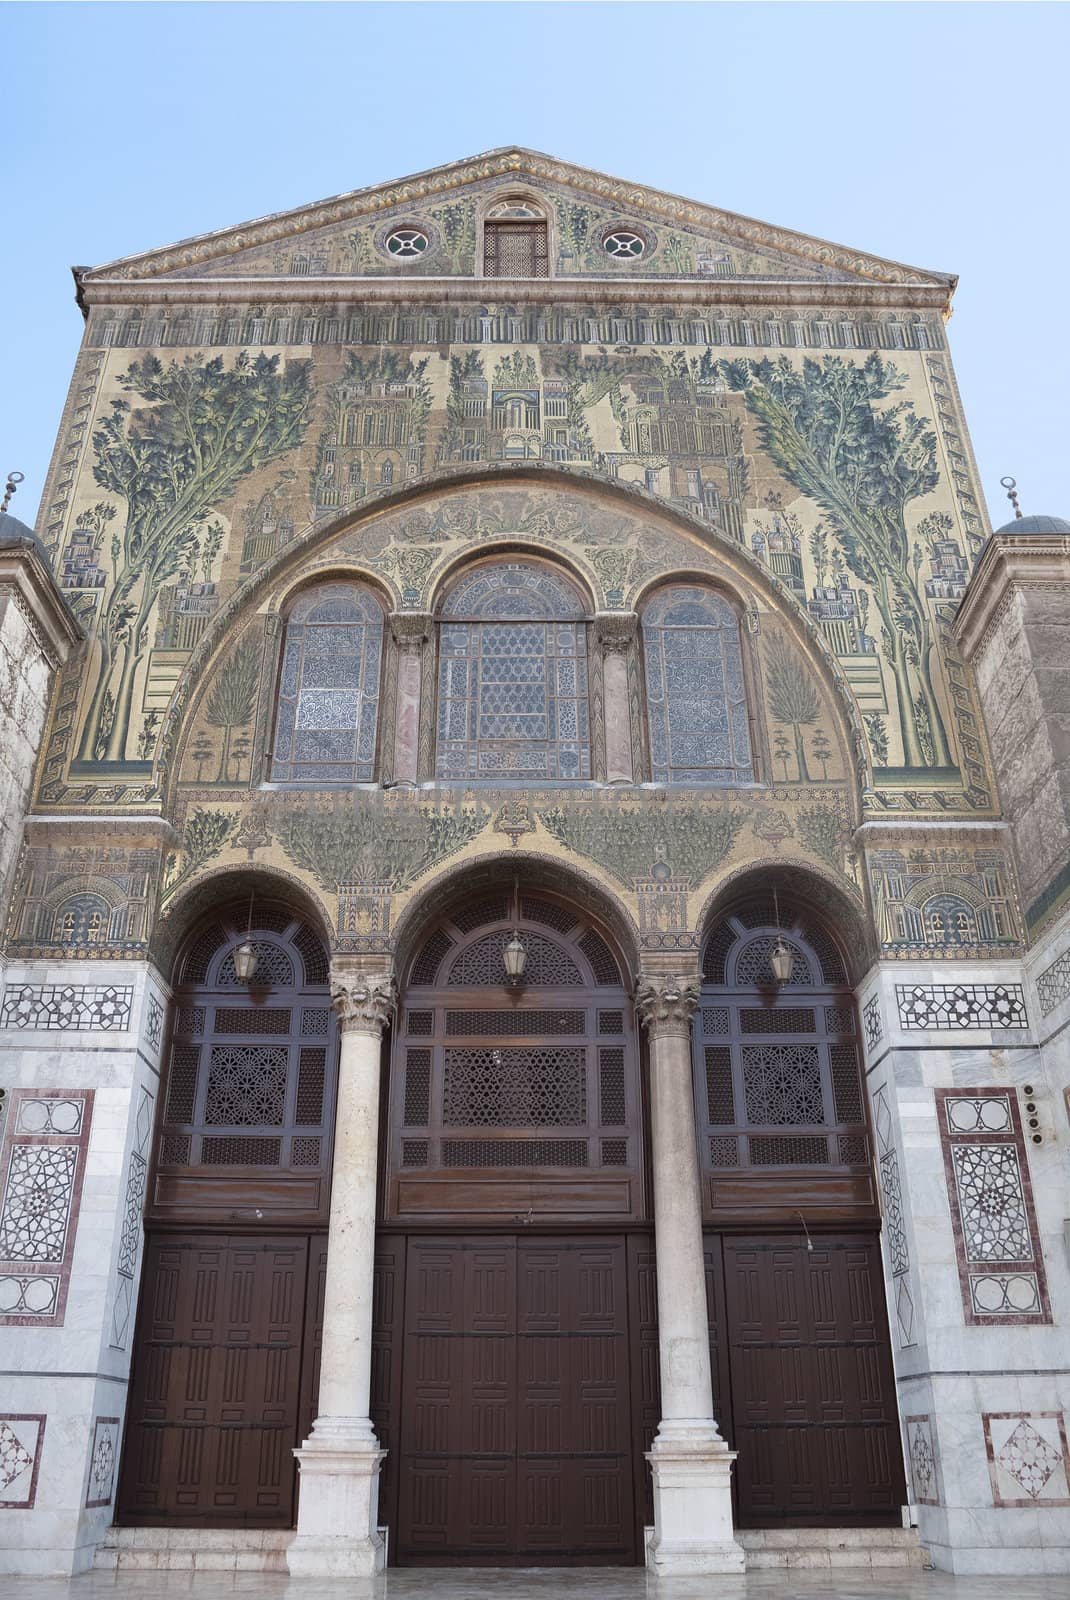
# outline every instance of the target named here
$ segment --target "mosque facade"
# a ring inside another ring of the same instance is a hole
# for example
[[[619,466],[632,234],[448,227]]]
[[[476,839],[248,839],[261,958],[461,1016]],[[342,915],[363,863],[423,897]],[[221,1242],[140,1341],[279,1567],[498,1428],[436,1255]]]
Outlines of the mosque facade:
[[[990,531],[947,345],[954,277],[877,258],[519,149],[506,149],[74,274],[86,326],[35,531],[0,516],[0,885],[5,911],[0,1001],[0,1571],[40,1573],[187,1567],[366,1576],[385,1566],[630,1566],[674,1576],[797,1564],[1019,1573],[1070,1571],[1068,1148],[1070,1133],[1070,762],[1066,709],[1070,523],[1026,516]]]

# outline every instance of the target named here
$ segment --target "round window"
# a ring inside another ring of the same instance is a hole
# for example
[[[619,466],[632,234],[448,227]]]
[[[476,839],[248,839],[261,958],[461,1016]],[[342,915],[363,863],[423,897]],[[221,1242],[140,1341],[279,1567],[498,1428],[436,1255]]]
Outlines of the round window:
[[[603,248],[607,254],[616,259],[632,259],[640,257],[644,254],[646,247],[644,239],[636,233],[625,230],[617,230],[606,235],[603,240]]]
[[[419,229],[411,227],[401,227],[393,230],[386,238],[385,245],[388,252],[397,259],[413,259],[419,257],[426,251],[429,241],[427,235]]]

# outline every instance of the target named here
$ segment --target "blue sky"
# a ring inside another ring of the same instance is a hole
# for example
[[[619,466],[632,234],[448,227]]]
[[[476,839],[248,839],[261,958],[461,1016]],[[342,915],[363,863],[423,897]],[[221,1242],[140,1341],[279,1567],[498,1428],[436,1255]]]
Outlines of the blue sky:
[[[1070,148],[1066,77],[1070,10],[1061,4],[875,4],[535,3],[217,3],[0,5],[5,84],[1,166],[5,221],[0,466],[27,474],[13,510],[33,520],[82,329],[68,271],[514,142],[770,222],[961,277],[951,328],[952,349],[988,502],[997,525],[1009,514],[998,479],[1015,474],[1026,511],[1070,515],[1066,395],[1070,320],[1066,199]]]

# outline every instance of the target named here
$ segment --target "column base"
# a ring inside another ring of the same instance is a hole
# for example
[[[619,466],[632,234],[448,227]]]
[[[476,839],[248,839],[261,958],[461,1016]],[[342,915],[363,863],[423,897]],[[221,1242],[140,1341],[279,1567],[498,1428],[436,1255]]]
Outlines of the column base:
[[[651,1465],[655,1521],[647,1542],[646,1566],[657,1577],[671,1577],[744,1572],[744,1552],[733,1536],[731,1497],[731,1470],[735,1457],[710,1421],[663,1423],[646,1459]]]
[[[367,1419],[318,1418],[306,1443],[294,1451],[300,1471],[297,1531],[287,1550],[287,1565],[291,1576],[370,1577],[383,1570],[386,1563],[386,1535],[378,1525],[378,1476],[386,1452],[380,1449]]]

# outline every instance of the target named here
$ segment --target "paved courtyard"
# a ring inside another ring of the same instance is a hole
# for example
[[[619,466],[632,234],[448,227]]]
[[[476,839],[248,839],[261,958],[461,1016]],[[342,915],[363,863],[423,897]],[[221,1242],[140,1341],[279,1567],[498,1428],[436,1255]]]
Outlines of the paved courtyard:
[[[392,1570],[377,1580],[293,1580],[272,1575],[180,1572],[92,1573],[70,1580],[18,1578],[0,1579],[2,1600],[203,1600],[579,1600],[703,1600],[1069,1600],[1070,1577],[954,1577],[938,1572],[850,1571],[840,1574],[799,1571],[764,1572],[736,1578],[652,1580],[640,1569],[517,1570],[455,1569]]]

